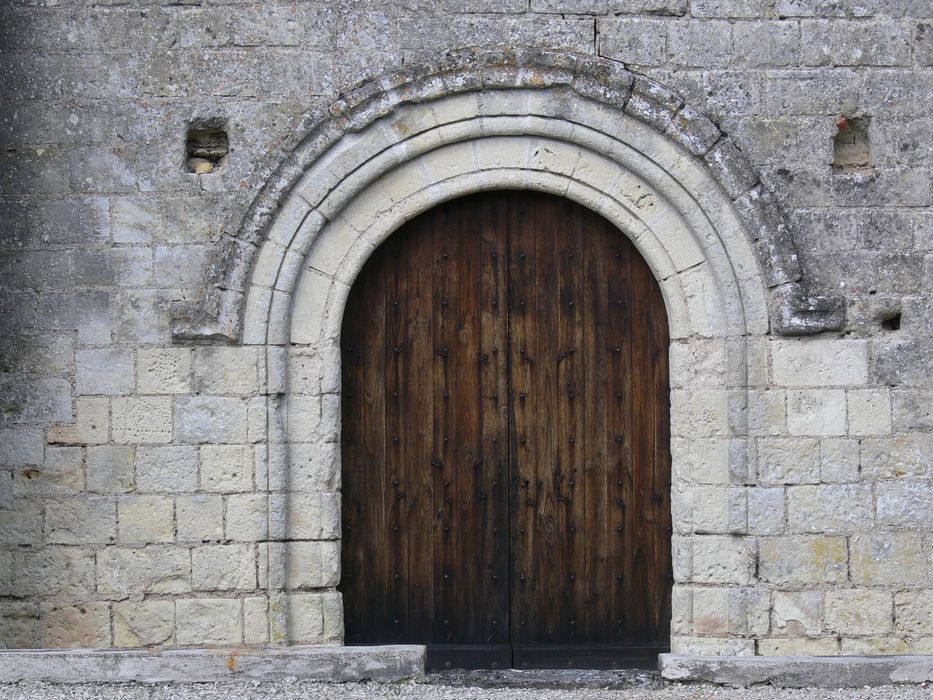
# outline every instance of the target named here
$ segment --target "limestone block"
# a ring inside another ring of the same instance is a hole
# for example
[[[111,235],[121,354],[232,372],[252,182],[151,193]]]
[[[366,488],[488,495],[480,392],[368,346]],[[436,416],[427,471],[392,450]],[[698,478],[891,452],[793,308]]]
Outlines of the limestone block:
[[[859,481],[859,447],[858,440],[845,438],[829,438],[820,441],[820,481],[827,483],[843,483]]]
[[[933,589],[925,589],[921,590],[905,591],[896,593],[894,598],[896,627],[898,631],[913,633],[928,634],[933,633]]]
[[[105,446],[88,446],[86,454],[86,478],[88,491],[102,493],[124,493],[133,489],[134,483],[134,448],[127,446]]]
[[[757,456],[759,480],[761,484],[787,484],[818,483],[820,475],[820,458],[819,443],[816,439],[798,438],[759,438]]]
[[[201,464],[201,486],[206,491],[227,493],[249,491],[253,490],[253,459],[252,448],[247,445],[206,445],[200,448]]]
[[[293,644],[312,644],[341,642],[343,634],[343,620],[340,593],[295,593],[287,596],[289,642]]]
[[[37,603],[8,600],[0,600],[0,649],[34,648],[42,646],[39,640],[39,615]]]
[[[703,484],[730,484],[730,465],[729,440],[724,438],[702,438],[676,437],[671,440],[673,470],[679,477]]]
[[[929,481],[910,480],[898,482],[878,482],[876,489],[878,524],[884,526],[911,527],[933,530],[933,482]]]
[[[728,391],[710,389],[708,390],[671,390],[671,435],[693,438],[728,437],[729,433]]]
[[[2,428],[0,432],[0,466],[20,467],[41,465],[44,457],[44,442],[41,430],[34,428]]]
[[[39,500],[35,500],[0,496],[0,545],[38,545],[42,543],[43,503]]]
[[[755,654],[755,642],[751,639],[686,637],[671,637],[671,651],[676,654],[710,656],[750,656]]]
[[[766,535],[782,534],[786,528],[785,489],[781,487],[763,488],[756,488],[752,487],[747,490],[747,525],[749,534]]]
[[[136,602],[132,601],[113,603],[113,612],[114,647],[140,647],[158,645],[171,645],[173,638],[175,619],[175,603],[169,600],[148,600]]]
[[[252,545],[231,544],[229,545],[212,545],[197,547],[192,550],[192,576],[194,589],[203,591],[226,590],[254,590],[257,584],[256,563],[256,554]]]
[[[151,546],[141,549],[126,549],[108,548],[97,553],[97,593],[125,597],[140,597],[148,593],[161,594],[182,593],[190,591],[190,558],[188,550],[184,548],[167,546]]]
[[[739,588],[696,588],[693,592],[693,630],[696,634],[704,636],[723,636],[768,633],[768,613],[770,606],[770,592],[763,589]]]
[[[699,385],[721,387],[725,379],[726,369],[726,349],[725,342],[719,339],[700,339],[692,338],[688,341],[671,343],[670,351],[671,386],[675,388],[694,387]]]
[[[872,487],[868,484],[841,484],[837,485],[795,486],[787,488],[787,503],[789,532],[821,533],[826,532],[851,532],[855,530],[871,528],[873,521]]]
[[[224,538],[223,525],[223,501],[221,496],[197,494],[186,496],[177,496],[175,504],[177,538],[179,542],[194,542],[219,541]]]
[[[242,643],[243,627],[242,602],[238,599],[185,599],[176,601],[176,641],[179,646],[233,645]]]
[[[288,589],[319,588],[336,586],[340,577],[340,543],[335,541],[294,541],[287,543],[287,551],[286,555],[288,560],[287,585]]]
[[[265,396],[258,396],[248,399],[247,408],[247,440],[251,443],[259,443],[271,439],[278,441],[285,439],[273,432],[278,426],[269,410],[270,402],[275,400]]]
[[[98,602],[88,602],[77,605],[62,605],[50,603],[42,604],[40,608],[40,620],[41,646],[48,648],[90,648],[109,647],[111,643],[110,618],[110,608],[108,603]]]
[[[291,483],[291,488],[296,491],[317,492],[332,492],[339,489],[340,479],[340,466],[339,445],[334,443],[317,444],[311,443],[289,445],[289,460]]]
[[[841,390],[805,390],[787,392],[787,423],[790,434],[810,436],[831,436],[844,435],[846,431],[846,393]]]
[[[758,642],[758,654],[764,656],[834,656],[839,654],[839,645],[836,637],[817,638],[761,639]]]
[[[18,495],[70,495],[83,491],[85,478],[83,453],[80,447],[50,447],[46,449],[44,462],[41,469],[21,469],[13,472],[13,494]]]
[[[754,573],[754,541],[748,538],[723,536],[696,536],[693,543],[693,558],[692,581],[697,583],[742,584],[750,584]]]
[[[113,499],[105,497],[89,497],[46,502],[45,529],[45,541],[51,544],[109,544],[117,539],[116,507]]]
[[[132,393],[135,383],[132,351],[126,348],[80,349],[76,354],[76,391],[82,395],[118,395]]]
[[[341,497],[339,493],[294,493],[289,496],[287,513],[288,517],[288,529],[289,537],[297,539],[303,539],[326,540],[339,538],[341,529]]]
[[[244,630],[244,643],[248,645],[264,645],[269,643],[269,622],[268,599],[264,597],[248,597],[243,600]]]
[[[222,347],[218,346],[208,346],[195,348],[194,360],[193,383],[196,392],[208,394],[222,394],[245,395],[255,394],[259,389],[261,348],[245,346]]]
[[[797,339],[793,340],[776,340],[771,343],[772,366],[775,383],[782,386],[857,386],[866,384],[868,374],[867,343],[862,340]]]
[[[119,539],[121,543],[158,543],[174,541],[174,505],[172,497],[162,496],[124,496],[119,499],[118,511],[119,527]]]
[[[114,398],[111,405],[113,440],[117,443],[133,443],[142,444],[165,443],[172,441],[172,406],[170,397],[126,397],[124,398]]]
[[[828,583],[846,582],[848,573],[846,541],[844,537],[824,536],[790,536],[788,537],[761,537],[759,544],[759,565],[758,572],[760,580],[771,583],[791,585],[822,585]]]
[[[50,444],[102,444],[108,442],[110,430],[110,403],[107,398],[91,397],[79,397],[76,401],[76,422],[71,425],[49,427],[47,435],[47,439]]]
[[[293,442],[313,442],[318,436],[318,431],[322,417],[323,405],[321,396],[301,395],[292,395],[288,397],[287,410],[287,428],[289,440]]]
[[[785,434],[785,409],[786,397],[783,391],[768,390],[764,391],[750,390],[747,394],[747,412],[745,417],[747,422],[747,434],[754,436],[771,436]],[[737,427],[735,432],[740,432]]]
[[[921,585],[928,580],[925,571],[926,563],[920,533],[912,532],[876,532],[852,536],[850,543],[850,559],[851,579],[853,583],[866,586],[889,585]]]
[[[916,430],[926,431],[933,430],[933,391],[928,390],[900,389],[893,390],[892,398],[893,408],[893,421],[894,427],[898,432]]]
[[[137,391],[142,394],[182,394],[191,392],[191,371],[192,367],[191,350],[187,348],[166,347],[164,348],[140,348],[137,352]]]
[[[775,591],[771,615],[772,633],[792,637],[814,636],[819,634],[822,628],[822,591]]]
[[[158,493],[178,493],[196,491],[199,485],[197,450],[194,446],[140,446],[136,452],[136,483],[137,491],[143,493],[151,492]]]
[[[225,533],[228,540],[252,542],[266,539],[268,534],[269,512],[268,502],[270,498],[265,494],[237,494],[227,497],[226,502]]]
[[[851,390],[847,391],[848,409],[849,434],[858,436],[881,435],[888,435],[892,429],[892,407],[890,395],[890,391],[886,389],[871,389],[869,390]]]
[[[840,647],[842,655],[856,656],[879,655],[895,655],[912,653],[912,646],[905,639],[890,637],[870,637],[868,638],[842,638]]]
[[[925,479],[933,478],[933,433],[914,432],[889,438],[866,438],[861,441],[861,463],[863,478],[870,479],[914,478]]]
[[[747,507],[746,492],[745,488],[695,487],[693,497],[693,523],[694,531],[698,533],[713,533],[717,534],[736,533],[744,533],[747,525]]]
[[[883,633],[892,630],[892,596],[891,591],[867,589],[833,589],[825,592],[825,624],[827,629],[843,634],[866,635]]]
[[[241,443],[247,440],[247,411],[246,402],[239,398],[211,396],[192,396],[177,398],[175,421],[178,441],[189,443]]]
[[[94,553],[67,546],[51,546],[37,551],[22,551],[14,552],[14,582],[17,593],[22,596],[33,595],[43,595],[86,596],[94,592]]]

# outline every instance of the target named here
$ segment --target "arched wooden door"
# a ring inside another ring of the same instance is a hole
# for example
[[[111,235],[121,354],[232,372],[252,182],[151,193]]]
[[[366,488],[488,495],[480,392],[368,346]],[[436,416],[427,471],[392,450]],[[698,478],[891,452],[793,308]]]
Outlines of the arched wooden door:
[[[490,192],[445,203],[406,224],[373,254],[351,291],[343,327],[343,591],[347,644],[427,643],[429,666],[606,667],[652,664],[669,643],[671,571],[668,326],[660,288],[630,241],[608,221],[569,200],[533,192]]]

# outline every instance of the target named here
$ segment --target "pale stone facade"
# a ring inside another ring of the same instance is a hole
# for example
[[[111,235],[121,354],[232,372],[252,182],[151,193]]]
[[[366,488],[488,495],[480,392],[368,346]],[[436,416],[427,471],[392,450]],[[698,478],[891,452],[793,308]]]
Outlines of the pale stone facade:
[[[662,285],[671,325],[674,586],[672,644],[676,652],[719,655],[933,653],[933,294],[933,193],[930,179],[933,93],[933,22],[927,2],[817,3],[547,0],[150,4],[101,6],[15,1],[0,8],[1,58],[11,79],[0,117],[0,208],[2,212],[0,399],[0,647],[154,647],[340,643],[340,324],[347,292],[368,254],[402,222],[444,199],[489,188],[533,188],[570,197],[599,212],[631,237]],[[198,122],[222,123],[230,138],[230,153],[216,171],[185,172],[185,131]],[[871,168],[849,171],[832,166],[840,117],[870,116]]]

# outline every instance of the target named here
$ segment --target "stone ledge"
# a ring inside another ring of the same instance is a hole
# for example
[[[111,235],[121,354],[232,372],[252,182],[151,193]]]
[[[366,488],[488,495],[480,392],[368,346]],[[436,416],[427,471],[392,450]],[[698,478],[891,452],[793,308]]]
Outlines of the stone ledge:
[[[424,674],[424,646],[387,645],[370,647],[320,647],[312,646],[264,648],[195,649],[154,651],[142,650],[22,650],[0,651],[0,682],[37,681],[64,683],[105,682],[210,682],[287,679],[291,678],[337,682],[347,682],[365,680],[390,681]]]
[[[794,656],[775,656],[771,657],[753,656],[693,656],[674,654],[660,654],[659,667],[664,680],[707,682],[736,687],[745,687],[762,684],[792,688],[815,687],[832,688],[878,686],[902,683],[915,684],[933,680],[933,655],[808,657]]]

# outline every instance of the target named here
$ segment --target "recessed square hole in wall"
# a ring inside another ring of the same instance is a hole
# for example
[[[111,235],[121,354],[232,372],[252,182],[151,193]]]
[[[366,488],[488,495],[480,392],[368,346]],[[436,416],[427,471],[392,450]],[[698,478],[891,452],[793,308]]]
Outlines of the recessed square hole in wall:
[[[892,331],[899,330],[901,326],[901,313],[896,313],[886,317],[881,320],[881,326],[883,330]]]
[[[197,123],[189,126],[186,139],[186,171],[201,174],[211,173],[222,164],[229,151],[229,141],[228,136],[223,125],[215,123]]]
[[[869,126],[871,120],[870,116],[852,117],[841,116],[837,122],[837,129],[834,139],[834,151],[833,168],[837,173],[869,174],[873,172],[874,168],[869,138]]]

